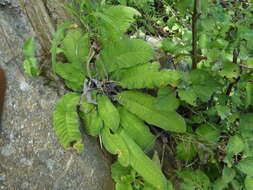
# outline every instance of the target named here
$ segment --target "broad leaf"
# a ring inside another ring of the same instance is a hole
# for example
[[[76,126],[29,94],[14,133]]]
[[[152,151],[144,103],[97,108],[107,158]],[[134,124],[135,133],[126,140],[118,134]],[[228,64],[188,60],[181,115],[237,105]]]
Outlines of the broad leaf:
[[[56,65],[55,63],[55,72],[60,76],[68,82],[65,82],[68,87],[74,90],[80,91],[81,89],[82,91],[83,84],[85,77],[85,73],[84,73],[82,68],[81,65],[74,63],[64,63],[66,64],[61,63],[57,63]]]
[[[253,131],[253,113],[248,113],[246,114],[242,114],[240,117],[240,130],[241,132],[243,137],[252,137]]]
[[[245,86],[246,94],[245,102],[245,106],[247,109],[249,105],[250,106],[252,104],[252,100],[253,96],[252,98],[253,92],[253,86],[252,82],[247,82]]]
[[[125,108],[119,107],[121,108],[118,108],[120,115],[120,122],[122,126],[127,134],[129,136],[143,149],[141,150],[147,151],[151,149],[154,144],[155,140],[155,136],[150,132],[149,127],[145,125],[143,121],[136,116],[124,109]]]
[[[180,53],[180,52],[183,48],[183,46],[182,45],[172,41],[172,40],[168,38],[163,40],[162,41],[162,48],[165,52],[169,52],[171,54],[176,54]]]
[[[194,106],[196,106],[197,95],[195,93],[193,89],[181,90],[182,89],[178,90],[178,96],[179,96],[181,100],[185,101],[185,102],[190,104]]]
[[[159,88],[157,101],[156,103],[156,107],[158,110],[165,111],[174,111],[178,108],[179,104],[179,100],[176,98],[176,94],[169,88],[167,87],[165,87],[160,89]]]
[[[136,15],[140,15],[140,13],[135,9],[131,7],[124,6],[118,5],[120,6],[112,6],[106,9],[100,17],[102,26],[101,28],[103,33],[101,34],[106,38],[113,40],[119,38],[122,34],[126,32],[127,30],[135,20],[134,17]]]
[[[213,189],[218,190],[225,190],[223,189],[227,188],[228,184],[223,181],[222,178],[220,178],[216,180],[212,185]]]
[[[151,124],[155,125],[166,130],[168,130],[176,132],[184,132],[186,129],[185,121],[184,120],[177,112],[173,111],[162,111],[157,109],[156,106],[157,99],[154,97],[147,94],[142,93],[134,91],[125,91],[117,95],[117,99],[120,104],[124,106],[127,110],[135,114],[148,123]]]
[[[159,190],[166,190],[168,186],[167,181],[161,170],[157,166],[150,158],[145,155],[145,154],[137,144],[128,136],[124,130],[122,130],[120,134],[120,135],[124,140],[127,144],[130,154],[130,164],[136,172],[140,174],[146,182],[152,185]]]
[[[206,71],[198,69],[197,69],[190,72],[190,80],[192,84],[192,87],[194,92],[201,100],[205,102],[209,100],[213,93],[217,92],[220,88],[220,86],[218,82],[217,81],[217,77],[214,77]]]
[[[228,140],[228,144],[226,148],[226,149],[229,154],[237,154],[243,151],[245,146],[244,147],[244,143],[241,137],[237,135],[230,137],[229,142]]]
[[[115,133],[118,128],[120,123],[120,117],[119,113],[117,109],[113,104],[108,97],[104,95],[101,95],[97,97],[98,107],[98,112],[100,116],[103,121],[105,126],[109,128],[114,131]]]
[[[184,171],[180,171],[177,173],[179,178],[180,178],[184,181],[183,182],[180,186],[182,190],[191,190],[195,189],[208,190],[210,185],[210,181],[209,179],[203,171],[199,170],[194,170],[196,171],[190,170],[182,170]]]
[[[111,165],[111,175],[114,181],[120,183],[132,183],[134,181],[134,177],[131,174],[131,167],[124,167],[117,161]]]
[[[111,134],[110,129],[106,127],[102,130],[102,140],[103,144],[109,153],[116,154],[118,155],[118,160],[122,166],[126,167],[129,165],[129,161],[130,157],[128,148],[126,143],[121,136],[117,133]]]
[[[194,0],[181,0],[176,3],[176,7],[179,11],[185,13],[183,12],[187,12],[188,9],[193,9],[194,5]]]
[[[64,148],[68,149],[72,147],[76,149],[79,152],[83,151],[84,148],[82,142],[82,138],[81,134],[79,130],[79,124],[77,110],[76,108],[80,100],[80,95],[75,93],[69,93],[65,95],[61,97],[61,98],[57,104],[55,110],[53,114],[53,126],[57,136],[58,136],[60,143]]]
[[[64,31],[72,25],[72,23],[71,23],[66,22],[58,26],[56,31],[54,35],[54,38],[52,42],[51,53],[52,54],[51,57],[53,71],[55,72],[55,66],[57,62],[57,58],[56,60],[58,46],[59,46],[61,41],[64,37]]]
[[[222,63],[222,65],[223,69],[220,71],[220,75],[223,77],[232,78],[237,78],[240,73],[240,69],[239,66],[233,63],[229,62],[224,62],[226,63]]]
[[[70,63],[76,63],[74,64],[80,63],[78,64],[84,63],[87,59],[87,58],[89,51],[89,39],[87,34],[84,35],[80,29],[73,29],[68,31],[64,39],[63,38],[62,48],[67,58]]]
[[[209,125],[203,125],[199,127],[198,127],[196,131],[197,136],[198,135],[205,140],[213,142],[217,142],[219,139],[220,134],[219,130]]]
[[[223,170],[222,175],[222,179],[225,183],[229,183],[234,179],[236,175],[236,171],[235,170],[231,168],[225,167]]]
[[[249,176],[246,176],[244,183],[245,187],[246,190],[252,190],[253,188],[253,177]]]
[[[179,160],[187,161],[191,161],[197,153],[197,151],[195,147],[192,143],[186,142],[181,142],[181,143],[177,145],[176,150],[176,155]]]
[[[253,176],[253,158],[246,158],[242,160],[237,164],[237,166],[236,167],[242,172],[247,175],[249,176]]]
[[[102,50],[100,59],[99,60],[104,66],[107,72],[112,72],[120,69],[127,68],[135,66],[139,64],[147,63],[149,61],[153,58],[153,50],[151,46],[146,42],[142,40],[134,39],[123,39],[107,44],[103,50]]]
[[[101,130],[103,127],[103,122],[98,113],[97,108],[94,104],[92,104],[88,103],[85,97],[83,97],[83,101],[81,106],[80,109],[82,111],[81,116],[83,120],[85,125],[84,127],[87,134],[94,136],[96,136],[100,134]]]
[[[230,106],[222,105],[216,105],[215,108],[218,114],[221,118],[223,121],[225,119],[230,115],[231,111],[229,107]]]
[[[160,63],[156,62],[152,63],[148,63],[134,67],[133,67],[119,71],[120,72],[116,71],[112,77],[116,80],[119,81],[119,85],[123,87],[124,88],[132,89],[139,88],[153,88],[165,86],[171,83],[173,75],[172,75],[165,70],[159,71],[160,67]],[[178,80],[179,76],[178,78],[177,75],[175,80]]]
[[[132,185],[130,184],[120,183],[116,183],[116,187],[115,185],[116,189],[117,190],[132,190]]]
[[[222,177],[215,181],[215,183],[213,185],[213,189],[218,190],[222,190],[226,188],[227,188],[228,184],[235,178],[236,174],[235,170],[231,168],[226,167],[223,169],[222,176]]]

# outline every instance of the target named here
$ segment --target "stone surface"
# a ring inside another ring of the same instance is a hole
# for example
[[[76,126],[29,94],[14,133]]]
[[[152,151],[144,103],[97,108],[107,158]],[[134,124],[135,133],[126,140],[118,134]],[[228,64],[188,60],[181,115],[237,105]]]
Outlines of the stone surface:
[[[49,190],[53,189],[58,190],[113,190],[110,174],[110,168],[109,163],[104,155],[95,139],[89,137],[85,137],[85,152],[79,154],[70,151],[66,151],[59,145],[56,137],[52,129],[52,112],[59,97],[55,89],[45,84],[45,79],[41,77],[37,78],[30,78],[25,75],[22,70],[22,61],[21,48],[25,38],[36,35],[26,16],[22,11],[16,0],[0,0],[0,64],[4,69],[8,80],[5,105],[2,123],[2,130],[0,136],[0,190],[23,190]]]

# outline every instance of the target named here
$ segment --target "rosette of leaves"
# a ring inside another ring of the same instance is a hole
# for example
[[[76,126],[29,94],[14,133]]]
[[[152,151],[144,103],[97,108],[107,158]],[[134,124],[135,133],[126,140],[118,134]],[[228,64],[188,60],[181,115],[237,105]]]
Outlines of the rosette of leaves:
[[[69,24],[60,26],[55,36],[52,49],[54,67],[56,74],[63,78],[66,86],[74,91],[63,96],[59,101],[54,112],[54,128],[61,144],[66,148],[73,148],[80,152],[84,147],[79,129],[79,124],[81,120],[84,124],[85,132],[90,135],[95,136],[100,136],[103,144],[107,151],[114,155],[117,155],[117,164],[124,174],[123,179],[119,176],[116,176],[116,190],[136,189],[138,188],[164,190],[172,189],[171,183],[167,180],[159,166],[150,158],[145,154],[153,148],[156,138],[151,132],[149,126],[154,126],[166,131],[182,133],[186,131],[186,125],[184,119],[176,111],[178,103],[174,104],[171,101],[175,100],[173,92],[167,89],[167,85],[176,86],[180,78],[180,73],[173,70],[161,70],[159,62],[151,62],[154,54],[152,47],[146,42],[142,40],[128,38],[123,35],[134,21],[134,16],[139,14],[137,10],[120,5],[121,6],[114,6],[91,13],[95,20],[101,24],[97,26],[99,31],[104,31],[104,34],[97,37],[102,46],[100,52],[95,56],[94,44],[92,44],[91,34],[74,25]],[[163,88],[157,98],[138,89],[146,89]],[[169,104],[164,105],[163,102],[169,99]],[[112,39],[108,42],[108,36]]]
[[[80,153],[84,148],[79,124],[84,123],[84,131],[91,136],[99,136],[104,147],[117,158],[111,168],[116,190],[143,190],[172,189],[172,185],[165,177],[161,169],[161,164],[157,155],[150,157],[156,138],[150,129],[160,128],[159,131],[169,131],[176,141],[175,158],[181,161],[180,168],[176,173],[181,189],[244,189],[251,190],[253,182],[252,177],[253,170],[252,109],[253,104],[252,45],[252,1],[243,1],[229,2],[205,0],[200,2],[199,7],[197,40],[198,64],[196,69],[189,70],[185,65],[191,65],[192,45],[192,13],[195,0],[177,0],[172,2],[135,0],[117,0],[121,5],[110,6],[117,1],[85,1],[73,0],[68,8],[77,18],[80,22],[80,26],[72,23],[64,23],[58,27],[52,44],[51,53],[53,71],[61,77],[71,92],[61,97],[54,111],[54,128],[62,146],[67,149],[74,149]],[[163,29],[158,32],[169,31],[169,37],[163,40],[161,50],[173,59],[173,65],[177,70],[163,69],[171,66],[161,62],[164,68],[160,68],[160,63],[152,61],[154,53],[150,45],[143,40],[128,38],[125,33],[132,34],[137,30],[147,29],[143,33],[157,33],[153,29],[157,27]],[[39,75],[33,40],[28,40],[24,46],[24,53],[25,57],[24,68],[28,75],[35,76]],[[177,110],[187,118],[187,133],[179,134],[186,131],[184,119],[178,114]],[[140,12],[133,8],[122,5],[131,5],[137,8]],[[163,10],[157,8],[157,3],[161,5]],[[142,15],[136,23],[135,18]]]

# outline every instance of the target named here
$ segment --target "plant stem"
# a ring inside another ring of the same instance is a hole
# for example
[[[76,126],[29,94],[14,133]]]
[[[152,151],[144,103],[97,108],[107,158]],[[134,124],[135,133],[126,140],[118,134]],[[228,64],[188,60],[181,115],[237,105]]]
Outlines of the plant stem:
[[[95,55],[95,51],[91,48],[90,50],[86,64],[87,74],[90,79],[92,78],[90,70],[90,62],[94,56]]]
[[[226,95],[229,96],[235,84],[240,80],[240,76],[238,77],[237,77],[235,81],[229,84],[228,89],[227,87]],[[233,52],[233,62],[236,66],[237,65],[238,55],[239,57],[239,52],[237,48],[235,48]]]
[[[192,69],[196,69],[197,67],[198,60],[197,57],[198,48],[197,45],[197,39],[198,35],[197,26],[197,22],[199,14],[198,11],[199,4],[199,0],[194,0],[194,8],[192,16]]]

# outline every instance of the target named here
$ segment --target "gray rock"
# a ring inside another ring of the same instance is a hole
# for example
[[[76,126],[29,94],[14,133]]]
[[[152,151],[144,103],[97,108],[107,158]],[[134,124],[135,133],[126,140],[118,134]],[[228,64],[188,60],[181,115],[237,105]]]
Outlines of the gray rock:
[[[17,0],[0,0],[0,64],[5,70],[8,82],[7,87],[6,98],[2,123],[2,130],[0,136],[0,189],[9,190],[23,189],[28,190],[49,190],[53,189],[58,190],[70,189],[77,190],[113,190],[110,174],[110,165],[95,139],[85,136],[85,152],[78,154],[74,152],[64,150],[58,143],[57,138],[52,128],[52,112],[59,97],[55,89],[45,85],[45,81],[43,77],[35,78],[29,78],[23,73],[22,64],[21,48],[25,39],[35,34],[27,18],[22,12]]]

